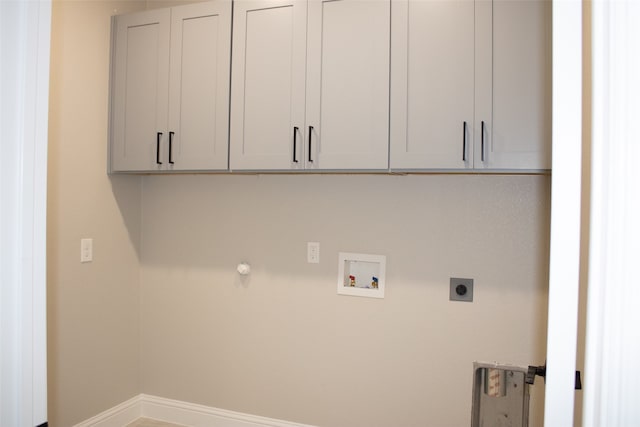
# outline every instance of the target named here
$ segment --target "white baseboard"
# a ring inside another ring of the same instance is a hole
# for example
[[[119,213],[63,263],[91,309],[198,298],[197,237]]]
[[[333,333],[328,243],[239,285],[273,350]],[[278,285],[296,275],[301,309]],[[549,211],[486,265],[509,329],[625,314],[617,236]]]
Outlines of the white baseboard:
[[[159,397],[141,394],[125,402],[73,427],[123,427],[141,417],[178,424],[191,427],[311,427],[313,426],[247,414]]]
[[[141,403],[141,395],[138,395],[85,421],[75,425],[74,427],[122,427],[134,421],[142,416]]]

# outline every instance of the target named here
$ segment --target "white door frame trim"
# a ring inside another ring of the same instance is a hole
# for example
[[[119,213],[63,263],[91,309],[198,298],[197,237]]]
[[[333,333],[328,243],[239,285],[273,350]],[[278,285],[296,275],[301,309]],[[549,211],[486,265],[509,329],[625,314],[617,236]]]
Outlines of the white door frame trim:
[[[47,421],[46,324],[46,209],[49,69],[51,16],[51,0],[32,1],[0,1],[0,40],[9,41],[0,45],[1,76],[0,81],[0,117],[2,130],[0,168],[0,302],[0,425],[27,427],[39,426]]]
[[[640,4],[635,1],[594,1],[592,12],[592,68],[593,72],[592,135],[592,180],[589,276],[587,313],[585,379],[583,425],[587,427],[639,425],[640,421],[640,408],[637,397],[637,389],[640,378],[637,362],[640,358],[640,311],[637,306],[640,295],[637,274],[637,266],[640,255],[640,168],[636,165],[640,154],[638,139],[637,121],[640,116],[640,82],[636,81],[640,70],[640,60],[637,53],[640,48]]]
[[[582,158],[582,2],[573,0],[553,0],[553,126],[551,228],[547,346],[547,376],[545,396],[545,426],[573,426],[574,392],[577,338],[579,290],[580,240]]]

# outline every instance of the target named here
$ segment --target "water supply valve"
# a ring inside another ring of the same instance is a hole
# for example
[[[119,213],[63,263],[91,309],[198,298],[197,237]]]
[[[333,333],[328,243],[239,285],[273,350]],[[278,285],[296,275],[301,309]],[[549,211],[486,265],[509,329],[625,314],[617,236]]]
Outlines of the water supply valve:
[[[525,378],[525,382],[528,384],[533,385],[536,376],[540,376],[546,380],[546,362],[545,365],[539,366],[529,366]],[[575,371],[575,387],[574,385],[575,390],[582,390],[581,374],[580,371]]]

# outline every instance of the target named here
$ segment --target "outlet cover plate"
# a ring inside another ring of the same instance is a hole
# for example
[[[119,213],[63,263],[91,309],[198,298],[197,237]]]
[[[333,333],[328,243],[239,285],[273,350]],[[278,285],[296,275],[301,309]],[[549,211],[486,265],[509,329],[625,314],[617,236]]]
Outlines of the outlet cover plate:
[[[473,302],[473,279],[465,278],[450,278],[450,301]]]
[[[318,242],[307,242],[307,262],[310,263],[319,263],[320,261],[320,243]]]
[[[82,238],[81,241],[80,262],[82,263],[93,262],[93,239],[89,238]]]

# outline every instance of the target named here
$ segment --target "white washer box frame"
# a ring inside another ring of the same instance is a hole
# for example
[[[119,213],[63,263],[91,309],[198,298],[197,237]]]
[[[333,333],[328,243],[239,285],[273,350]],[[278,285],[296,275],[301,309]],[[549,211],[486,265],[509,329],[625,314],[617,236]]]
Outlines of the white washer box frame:
[[[359,296],[363,297],[380,298],[384,298],[385,286],[386,256],[382,255],[365,254],[342,252],[339,253],[337,288],[337,293],[341,295]],[[363,262],[377,264],[377,272],[378,284],[377,288],[369,288],[354,286],[347,286],[348,278],[351,272],[346,265],[350,262]]]

